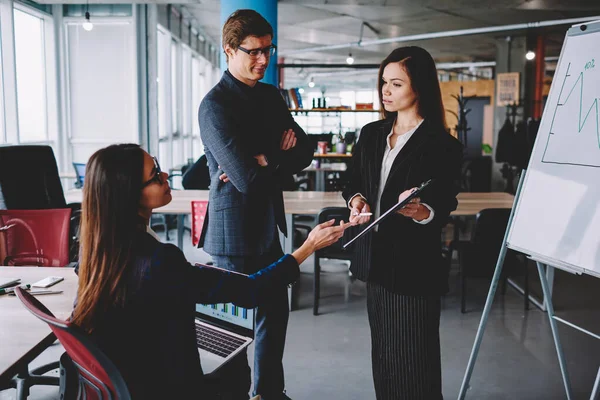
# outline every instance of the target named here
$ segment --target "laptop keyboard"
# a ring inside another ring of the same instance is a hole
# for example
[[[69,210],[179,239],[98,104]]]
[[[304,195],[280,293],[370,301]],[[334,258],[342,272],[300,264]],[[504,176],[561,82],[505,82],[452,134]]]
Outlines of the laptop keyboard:
[[[216,330],[204,325],[196,324],[196,335],[198,347],[204,350],[220,356],[226,358],[243,344],[245,343],[245,340]]]

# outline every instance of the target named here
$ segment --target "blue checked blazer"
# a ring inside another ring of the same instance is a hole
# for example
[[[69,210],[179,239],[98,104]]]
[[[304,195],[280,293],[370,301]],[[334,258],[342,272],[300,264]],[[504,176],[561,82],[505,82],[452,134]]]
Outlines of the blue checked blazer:
[[[274,240],[278,240],[277,227],[286,234],[286,226],[282,191],[281,186],[285,179],[300,171],[311,163],[314,151],[306,134],[294,120],[278,89],[271,85],[258,82],[253,89],[236,80],[227,70],[220,81],[204,98],[199,109],[199,120],[200,132],[206,155],[210,174],[210,189],[208,210],[199,244],[208,254],[226,256],[252,256],[264,254],[269,250]],[[282,135],[286,129],[293,129],[297,139],[296,147],[286,151],[280,149]],[[253,156],[264,153],[268,160],[268,167],[261,167]],[[221,173],[226,173],[230,181],[226,183],[219,180]]]

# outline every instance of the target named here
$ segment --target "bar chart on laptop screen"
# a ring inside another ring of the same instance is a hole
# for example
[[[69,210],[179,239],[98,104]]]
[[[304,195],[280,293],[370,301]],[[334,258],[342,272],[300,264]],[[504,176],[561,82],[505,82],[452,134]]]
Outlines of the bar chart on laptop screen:
[[[219,319],[249,329],[253,329],[253,309],[248,309],[237,306],[231,303],[222,303],[218,304],[213,304],[207,305],[201,304],[197,304],[196,309],[199,313]]]

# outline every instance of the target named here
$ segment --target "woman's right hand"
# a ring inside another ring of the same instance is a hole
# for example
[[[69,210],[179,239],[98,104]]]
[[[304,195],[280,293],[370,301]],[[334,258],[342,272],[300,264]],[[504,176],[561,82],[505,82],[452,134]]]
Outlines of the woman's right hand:
[[[362,197],[356,196],[351,202],[350,206],[351,206],[350,216],[349,220],[350,224],[354,226],[366,223],[370,221],[371,216],[361,216],[358,214],[365,213],[371,213],[370,207]]]
[[[315,226],[308,236],[306,242],[309,242],[314,247],[314,251],[324,248],[338,241],[343,235],[345,229],[352,224],[340,221],[340,225],[334,225],[335,221],[334,219]]]
[[[342,220],[339,225],[334,225],[335,221],[334,219],[331,220],[318,225],[309,233],[308,237],[301,247],[296,250],[292,255],[297,261],[300,264],[313,253],[318,250],[331,245],[339,240],[343,235],[345,229],[351,225],[351,223],[346,223]]]

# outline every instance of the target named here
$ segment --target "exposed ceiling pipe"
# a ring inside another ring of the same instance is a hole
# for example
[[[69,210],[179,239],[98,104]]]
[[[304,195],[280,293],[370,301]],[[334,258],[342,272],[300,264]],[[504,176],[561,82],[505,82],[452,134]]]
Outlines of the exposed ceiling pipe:
[[[592,16],[588,17],[584,17],[545,21],[525,23],[465,29],[403,36],[368,41],[344,43],[344,44],[320,46],[282,52],[281,51],[280,56],[290,56],[299,54],[329,50],[344,49],[353,46],[358,46],[363,47],[391,43],[433,39],[440,38],[473,35],[535,28],[580,23],[596,20],[600,20],[600,16]]]
[[[481,68],[496,67],[496,61],[483,61],[481,62],[463,62],[441,63],[436,63],[436,69],[439,70],[466,69],[464,68]],[[313,77],[342,76],[364,75],[362,74],[378,72],[378,67],[367,68],[366,65],[364,68],[357,70],[353,68],[340,71],[327,71],[310,73],[306,79]],[[558,57],[551,56],[549,57],[545,57],[545,61],[556,61]],[[295,64],[299,66],[303,64]]]

